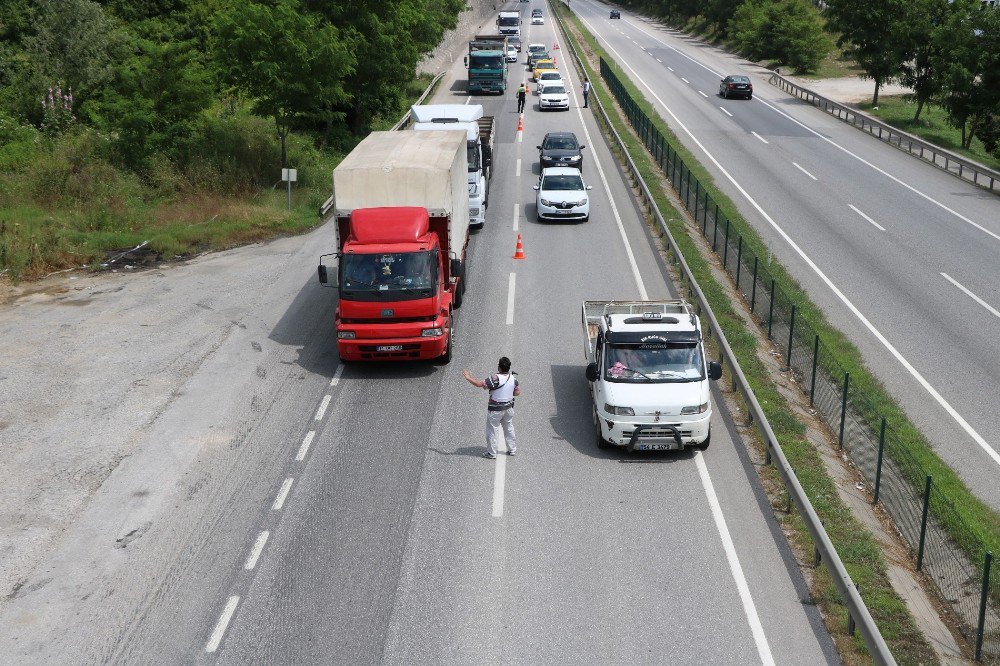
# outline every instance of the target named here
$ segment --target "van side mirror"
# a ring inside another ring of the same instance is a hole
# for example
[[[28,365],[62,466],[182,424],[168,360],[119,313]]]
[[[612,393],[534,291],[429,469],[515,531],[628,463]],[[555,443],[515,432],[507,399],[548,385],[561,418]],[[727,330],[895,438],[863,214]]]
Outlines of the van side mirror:
[[[721,364],[717,361],[709,361],[708,376],[710,380],[719,380],[722,376],[722,368]]]
[[[599,373],[597,363],[589,363],[586,368],[586,377],[589,382],[597,381],[599,377]]]

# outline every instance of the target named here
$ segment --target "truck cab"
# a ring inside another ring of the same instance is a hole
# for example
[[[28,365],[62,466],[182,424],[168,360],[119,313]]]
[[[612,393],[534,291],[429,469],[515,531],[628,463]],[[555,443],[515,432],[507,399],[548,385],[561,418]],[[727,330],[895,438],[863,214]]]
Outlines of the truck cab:
[[[586,376],[590,386],[599,447],[612,445],[638,451],[681,450],[687,447],[707,448],[710,442],[712,405],[709,381],[721,377],[720,363],[706,361],[699,319],[687,302],[682,300],[661,301],[585,301],[583,305],[583,324],[585,335]]]
[[[492,155],[494,120],[492,116],[484,116],[482,105],[437,104],[439,105],[412,105],[411,116],[414,120],[413,131],[435,131],[464,130],[467,135],[469,210],[469,221],[472,226],[484,226],[488,204],[489,188],[492,172]]]
[[[520,36],[521,14],[517,11],[501,11],[496,22],[498,29],[498,33],[502,35],[509,35]]]

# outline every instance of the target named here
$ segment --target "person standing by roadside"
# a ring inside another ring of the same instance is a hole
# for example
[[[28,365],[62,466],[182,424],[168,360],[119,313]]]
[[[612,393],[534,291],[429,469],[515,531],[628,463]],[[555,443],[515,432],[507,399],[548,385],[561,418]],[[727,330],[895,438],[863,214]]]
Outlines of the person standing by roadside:
[[[585,80],[583,84],[583,90],[584,108],[588,108],[588,103],[591,86],[589,79],[589,77],[585,77]]]
[[[525,84],[522,82],[516,93],[517,105],[517,113],[522,113],[524,109],[526,98],[526,91]]]
[[[519,383],[511,369],[511,362],[506,356],[499,359],[497,373],[483,380],[475,379],[468,370],[463,370],[464,378],[473,385],[489,391],[488,410],[486,428],[487,451],[482,456],[491,460],[497,457],[497,438],[502,425],[508,456],[515,456],[517,447],[513,418],[514,398],[520,395]]]

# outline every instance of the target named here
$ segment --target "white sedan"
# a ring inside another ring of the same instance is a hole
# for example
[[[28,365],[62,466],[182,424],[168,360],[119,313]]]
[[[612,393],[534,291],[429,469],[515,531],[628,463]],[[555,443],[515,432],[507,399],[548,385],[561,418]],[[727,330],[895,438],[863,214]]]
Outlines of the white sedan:
[[[557,84],[565,85],[562,79],[560,72],[552,70],[546,70],[541,72],[536,86],[536,94],[540,94],[542,88],[546,85],[559,83]]]
[[[539,110],[543,111],[551,109],[569,110],[569,98],[564,85],[560,80],[560,82],[543,85],[539,94]]]
[[[585,222],[589,220],[589,197],[587,193],[593,186],[586,186],[579,170],[571,167],[550,167],[543,169],[538,184],[532,187],[537,191],[536,200],[537,221],[552,220],[579,220]]]
[[[506,48],[506,58],[507,62],[516,62],[518,58],[516,46],[512,44],[508,44]]]
[[[544,20],[542,16],[533,16],[531,22],[532,25],[542,25],[544,24]]]

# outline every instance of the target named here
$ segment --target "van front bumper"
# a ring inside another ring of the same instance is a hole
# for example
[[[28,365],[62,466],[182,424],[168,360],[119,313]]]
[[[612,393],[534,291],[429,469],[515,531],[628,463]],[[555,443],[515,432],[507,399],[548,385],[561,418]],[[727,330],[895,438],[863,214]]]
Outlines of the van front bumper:
[[[602,438],[610,444],[627,448],[631,450],[677,450],[703,443],[708,438],[711,415],[710,410],[696,419],[685,421],[672,420],[659,423],[644,423],[629,421],[600,412],[598,414]]]

